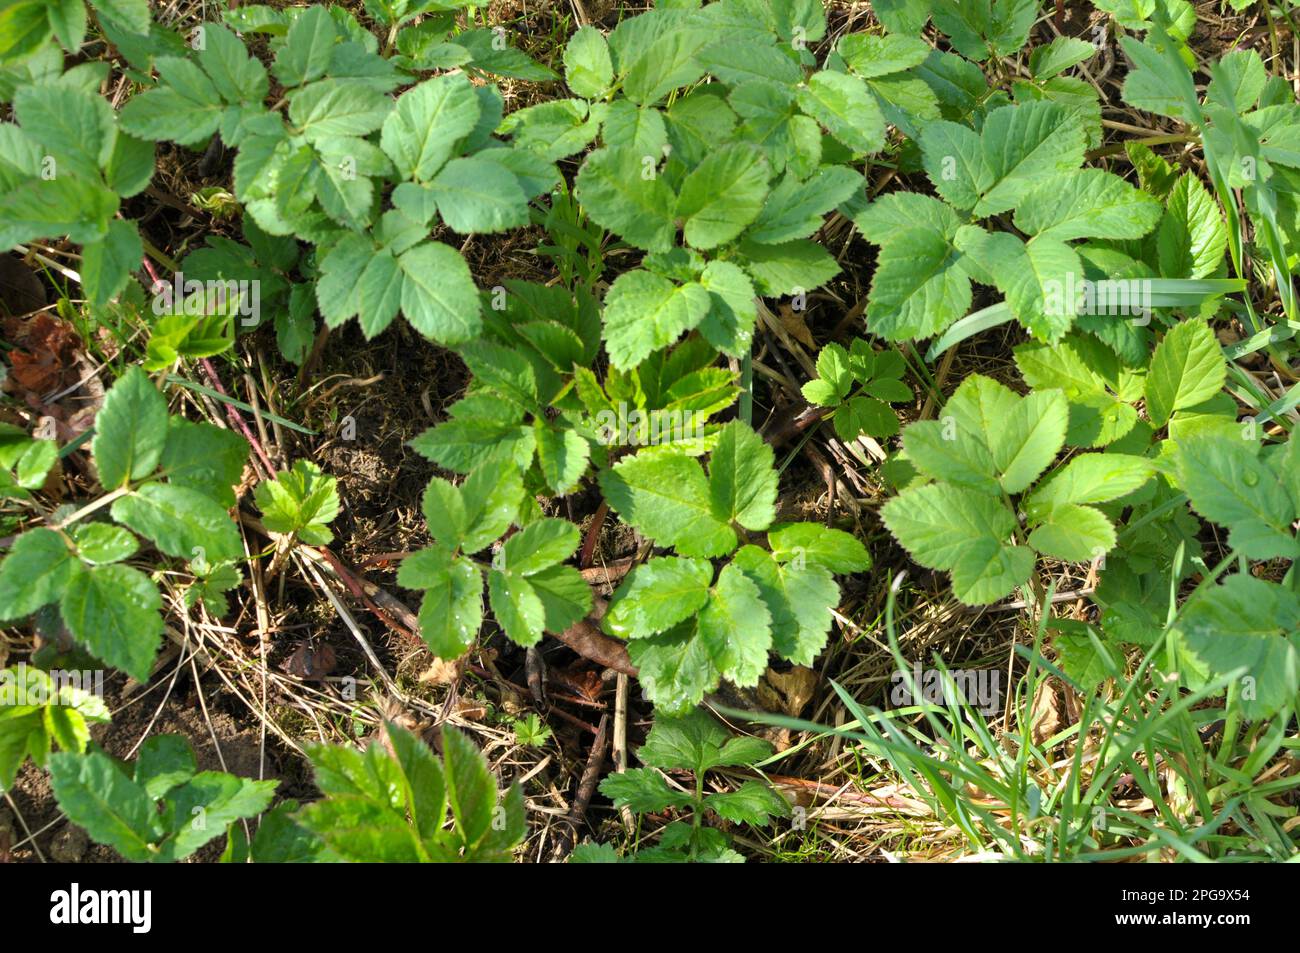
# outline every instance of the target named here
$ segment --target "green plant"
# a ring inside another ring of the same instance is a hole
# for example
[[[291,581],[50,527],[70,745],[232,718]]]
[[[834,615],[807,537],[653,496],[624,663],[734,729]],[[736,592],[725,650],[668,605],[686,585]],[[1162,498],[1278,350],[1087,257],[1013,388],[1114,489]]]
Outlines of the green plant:
[[[642,453],[626,458],[601,475],[601,487],[612,508],[629,524],[679,555],[653,557],[633,570],[612,597],[601,623],[608,633],[626,639],[644,689],[660,710],[676,713],[694,706],[724,678],[740,686],[754,686],[766,669],[771,651],[798,664],[809,664],[825,645],[839,591],[832,574],[864,571],[871,561],[863,544],[849,534],[812,523],[775,524],[777,481],[773,450],[745,425],[735,420],[723,427],[712,453],[707,477],[700,463],[686,455]],[[752,534],[766,531],[767,550],[751,542]],[[717,572],[710,558],[730,556]]]
[[[278,782],[250,780],[215,771],[198,772],[190,745],[182,736],[158,735],[142,743],[132,770],[101,751],[55,753],[49,759],[51,782],[60,807],[71,821],[85,829],[93,840],[111,847],[129,861],[171,862],[185,859],[210,841],[226,833],[228,826],[261,813],[269,805]]]
[[[363,752],[337,746],[316,746],[308,751],[317,785],[324,797],[291,814],[292,824],[276,829],[276,840],[252,841],[252,856],[283,848],[281,838],[299,839],[295,826],[313,834],[335,859],[357,862],[488,862],[509,860],[512,849],[524,836],[524,803],[520,788],[513,784],[502,797],[482,755],[464,735],[447,725],[441,729],[442,757],[438,757],[418,737],[391,723],[384,723],[384,742],[375,741]]]
[[[622,858],[609,844],[580,844],[570,857],[572,863],[629,862],[744,862],[744,857],[731,848],[727,833],[703,823],[708,814],[727,822],[767,826],[773,817],[788,817],[791,812],[788,802],[764,781],[750,778],[731,791],[705,793],[706,774],[721,768],[747,768],[771,755],[768,742],[752,737],[732,737],[714,718],[699,708],[677,717],[659,716],[637,756],[646,767],[609,775],[599,787],[617,806],[639,815],[659,814],[668,810],[689,812],[689,820],[674,820],[662,829],[656,846],[641,848]],[[684,788],[669,783],[665,771],[691,772],[694,787]]]
[[[1069,562],[1086,562],[1102,558],[1117,542],[1111,519],[1093,505],[1127,497],[1153,477],[1153,465],[1143,457],[1120,453],[1080,454],[1043,480],[1039,478],[1062,450],[1068,422],[1068,404],[1060,390],[1044,390],[1022,397],[992,379],[973,374],[960,385],[937,421],[918,421],[904,431],[904,450],[921,477],[886,504],[881,516],[915,561],[930,568],[951,571],[954,594],[965,603],[981,604],[994,602],[1031,578],[1036,553]]]
[[[319,467],[309,461],[298,460],[290,470],[279,473],[274,480],[261,482],[255,489],[255,499],[262,512],[264,524],[268,530],[314,545],[326,545],[332,541],[333,535],[327,524],[337,516],[340,505],[336,478],[324,474]]]
[[[897,350],[874,352],[866,341],[859,339],[853,342],[849,351],[834,343],[827,344],[817,355],[817,378],[803,385],[802,394],[813,404],[833,410],[831,418],[837,434],[845,441],[855,441],[862,433],[879,439],[899,432],[898,418],[888,404],[913,400],[912,389],[901,380],[907,365]]]
[[[239,582],[232,566],[244,556],[240,536],[227,511],[235,502],[233,486],[240,481],[249,445],[230,431],[169,416],[166,400],[142,369],[132,367],[110,389],[98,414],[91,449],[104,494],[72,512],[62,513],[17,536],[0,565],[0,619],[15,620],[55,603],[70,634],[94,656],[142,681],[147,678],[163,635],[162,602],[157,586],[147,573],[126,563],[138,553],[142,536],[164,556],[188,561],[212,595]],[[112,523],[89,518],[107,507]]]
[[[512,720],[516,741],[520,744],[527,747],[540,747],[546,744],[552,737],[552,730],[544,724],[536,713],[528,713],[525,717]]]
[[[107,705],[80,679],[52,678],[46,671],[25,665],[0,670],[0,791],[12,788],[18,770],[28,757],[39,767],[44,767],[55,744],[63,751],[83,753],[90,740],[90,724],[110,721]]]

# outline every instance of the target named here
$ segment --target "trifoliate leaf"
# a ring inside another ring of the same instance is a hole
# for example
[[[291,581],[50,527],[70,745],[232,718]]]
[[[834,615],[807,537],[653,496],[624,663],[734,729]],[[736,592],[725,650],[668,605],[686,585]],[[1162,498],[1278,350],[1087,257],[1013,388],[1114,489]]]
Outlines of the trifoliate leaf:
[[[340,506],[336,477],[325,474],[315,463],[298,459],[290,470],[280,471],[273,480],[260,482],[255,490],[255,498],[263,517],[263,523],[268,530],[287,535],[293,534],[303,541],[316,545],[327,545],[334,537],[327,524],[337,516]]]

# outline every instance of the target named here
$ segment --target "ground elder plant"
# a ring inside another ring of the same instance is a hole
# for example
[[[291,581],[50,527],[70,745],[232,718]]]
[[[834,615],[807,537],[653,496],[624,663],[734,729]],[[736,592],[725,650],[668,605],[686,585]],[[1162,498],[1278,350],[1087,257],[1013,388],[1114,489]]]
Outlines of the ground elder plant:
[[[0,789],[10,798],[45,771],[62,816],[126,860],[242,862],[505,861],[517,856],[665,862],[860,855],[849,828],[815,814],[828,789],[873,832],[867,851],[1040,859],[1293,859],[1292,750],[1300,671],[1295,245],[1300,238],[1300,111],[1291,85],[1292,13],[1270,5],[1206,31],[1184,0],[1042,8],[1036,0],[892,0],[857,6],[807,0],[664,0],[644,8],[502,11],[456,0],[241,5],[215,12],[131,0],[0,0],[0,250],[0,338]],[[300,800],[277,800],[276,783],[200,769],[191,739],[109,723],[166,680],[164,707],[212,685],[315,779]],[[959,692],[972,664],[1006,675],[1008,695],[977,708]],[[812,791],[813,829],[756,771],[780,766],[779,789]],[[558,791],[571,814],[557,840],[545,800]],[[782,726],[777,747],[742,732],[746,720]],[[910,704],[883,706],[891,671],[903,678]],[[883,821],[907,789],[910,815]]]

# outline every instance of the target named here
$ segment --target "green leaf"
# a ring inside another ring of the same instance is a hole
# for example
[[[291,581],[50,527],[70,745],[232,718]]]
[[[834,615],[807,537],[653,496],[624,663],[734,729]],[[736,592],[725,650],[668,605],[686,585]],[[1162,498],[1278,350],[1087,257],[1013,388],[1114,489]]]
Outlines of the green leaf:
[[[529,576],[564,560],[579,546],[580,533],[577,527],[565,520],[552,518],[543,518],[530,524],[507,540],[502,550],[501,569],[512,574]]]
[[[152,832],[156,813],[154,803],[142,787],[130,779],[109,756],[96,750],[83,755],[65,752],[52,755],[49,762],[50,780],[59,807],[71,822],[82,828],[97,842],[109,845],[129,861],[141,862],[153,859]]]
[[[655,770],[644,768],[631,768],[622,773],[613,773],[604,778],[599,787],[602,794],[611,799],[617,808],[626,807],[637,813],[659,813],[671,808],[682,808],[690,805],[693,800],[690,793],[672,788],[662,774]]]
[[[189,560],[201,559],[209,564],[242,558],[243,550],[239,531],[222,505],[200,491],[184,486],[159,483],[149,483],[112,503],[111,513],[114,519],[153,541],[160,551],[172,556]]]
[[[133,535],[119,527],[106,523],[89,523],[76,527],[73,534],[79,556],[86,562],[92,565],[104,565],[122,561],[133,555],[138,549],[138,542]]]
[[[880,251],[871,284],[867,320],[872,331],[889,341],[906,340],[934,336],[967,313],[972,297],[969,277],[959,265],[961,254],[944,235],[928,228],[906,228],[893,234]]]
[[[17,0],[5,5],[0,11],[0,62],[7,64],[25,59],[44,47],[51,34],[51,27],[43,0]]]
[[[678,28],[664,31],[641,49],[636,50],[637,55],[629,56],[629,50],[615,47],[614,51],[623,80],[623,91],[628,98],[641,105],[653,104],[675,89],[696,82],[705,71],[696,58],[697,53],[715,38],[713,32],[701,29]]]
[[[757,586],[761,597],[771,616],[773,649],[781,656],[798,665],[810,665],[824,648],[833,618],[833,610],[839,601],[839,590],[829,570],[822,565],[801,560],[780,561],[757,547],[750,545],[738,550],[732,564],[747,575]]]
[[[97,178],[101,166],[107,159],[111,151],[115,134],[112,109],[101,96],[68,86],[48,84],[21,87],[14,95],[13,111],[25,134],[44,147],[45,155],[54,160],[52,171],[56,174],[72,174],[91,179]]]
[[[151,19],[148,0],[92,0],[92,5],[100,16],[110,18],[113,23],[136,34],[149,34],[151,25]]]
[[[539,418],[535,422],[534,427],[537,443],[537,459],[547,485],[559,496],[566,495],[574,490],[587,470],[591,446],[575,431],[567,427],[552,427]]]
[[[1148,415],[1153,425],[1158,428],[1165,425],[1174,411],[1200,404],[1220,391],[1226,380],[1226,363],[1214,332],[1204,320],[1187,319],[1172,327],[1156,348],[1147,375],[1144,389]]]
[[[321,79],[304,86],[290,97],[289,118],[309,141],[316,142],[339,136],[364,136],[381,127],[393,110],[393,102],[385,93],[373,87],[343,79]]]
[[[746,236],[752,241],[775,244],[812,235],[822,225],[824,216],[851,198],[862,188],[863,182],[860,174],[844,166],[824,165],[818,168],[810,178],[801,181],[789,172],[772,191]]]
[[[1049,44],[1037,47],[1031,52],[1029,61],[1030,71],[1037,80],[1043,81],[1059,74],[1071,67],[1089,59],[1098,51],[1095,45],[1084,40],[1072,37],[1059,36]]]
[[[168,418],[166,401],[143,370],[132,366],[113,386],[104,397],[103,405],[95,417],[96,433],[92,443],[92,452],[102,485],[109,490],[118,488],[129,482],[145,478],[157,468],[163,452],[168,432]]]
[[[1291,527],[1297,515],[1296,504],[1275,472],[1258,457],[1258,447],[1245,441],[1206,433],[1179,439],[1176,458],[1179,480],[1194,509],[1205,518],[1228,528],[1230,546],[1249,558],[1264,559],[1279,557],[1293,559],[1300,558],[1300,552]]]
[[[197,772],[195,756],[187,740],[180,735],[156,735],[148,738],[140,745],[134,768],[133,778],[153,800],[164,798],[171,790],[189,781]]]
[[[212,498],[225,507],[234,507],[236,500],[234,488],[240,483],[250,450],[248,442],[237,433],[204,422],[194,423],[179,417],[169,419],[169,430],[160,463],[163,474],[171,484],[193,488]]]
[[[856,153],[873,153],[884,146],[885,122],[878,106],[861,79],[841,73],[820,70],[808,78],[807,85],[797,91],[797,101],[800,109],[823,125],[832,136]]]
[[[1114,174],[1098,169],[1083,169],[1047,179],[1029,191],[1016,209],[1014,220],[1016,227],[1027,234],[1065,241],[1079,238],[1136,239],[1148,233],[1161,218],[1161,205],[1156,199],[1138,190]]]
[[[105,305],[125,287],[131,275],[139,266],[143,253],[143,248],[135,223],[118,219],[110,221],[106,236],[100,241],[87,244],[83,247],[82,266],[82,285],[92,303],[101,306]]]
[[[871,567],[871,558],[862,542],[850,534],[815,523],[793,523],[774,526],[768,531],[768,541],[773,557],[780,562],[797,562],[801,560],[812,565],[821,566],[840,574],[863,572]]]
[[[170,140],[182,145],[195,145],[207,139],[216,131],[225,107],[217,90],[204,72],[192,61],[172,56],[158,56],[153,63],[165,84],[136,95],[126,103],[119,115],[119,125],[124,132],[142,139],[153,141]]]
[[[1203,278],[1214,274],[1222,263],[1227,245],[1228,234],[1218,205],[1195,176],[1187,172],[1179,178],[1169,194],[1157,234],[1157,251],[1161,276],[1172,278]]]
[[[277,53],[273,71],[284,87],[301,86],[324,75],[328,68],[338,33],[328,10],[322,6],[311,6],[301,11],[288,30],[283,44]]]
[[[482,755],[465,734],[445,724],[442,733],[447,795],[453,808],[455,828],[466,847],[476,844],[489,832],[497,807],[498,793],[496,783]]]
[[[758,217],[768,193],[769,170],[767,161],[759,150],[746,144],[731,144],[714,151],[682,181],[674,216],[684,221],[684,237],[687,243],[699,249],[713,248],[734,238]]]
[[[402,176],[428,182],[454,153],[456,143],[471,132],[479,121],[481,107],[473,87],[463,72],[439,76],[414,86],[399,97],[395,109],[384,120],[380,144]]]
[[[481,626],[483,606],[483,581],[480,570],[471,561],[451,554],[450,550],[439,546],[415,552],[402,561],[397,581],[404,587],[426,589],[419,612],[420,634],[435,656],[449,660],[459,658],[472,644]]]
[[[796,240],[779,244],[763,244],[745,239],[739,244],[737,261],[754,279],[755,286],[763,295],[777,297],[814,289],[822,285],[839,273],[839,264],[823,247],[809,240]]]
[[[1006,541],[1017,525],[1013,513],[997,498],[962,487],[936,484],[907,489],[884,505],[880,514],[889,529],[917,563],[931,569],[951,571],[954,596],[968,605],[993,603],[1027,580],[1033,568],[1033,551]]]
[[[653,558],[632,570],[626,581],[615,593],[601,622],[604,629],[611,634],[626,639],[640,638],[665,631],[694,614],[707,603],[713,575],[713,568],[706,560],[660,557]]]
[[[1055,472],[1049,480],[1039,486],[1026,500],[1026,509],[1031,514],[1048,510],[1059,504],[1083,504],[1107,502],[1128,495],[1146,484],[1154,472],[1154,465],[1146,458],[1115,453],[1083,454],[1072,459],[1066,466]]]
[[[644,157],[630,147],[609,147],[589,153],[575,181],[575,195],[594,222],[617,233],[632,245],[650,252],[667,251],[672,245],[676,229],[674,214],[676,199],[672,191],[656,174],[655,167],[658,157]]]
[[[943,411],[939,421],[919,421],[904,430],[904,446],[915,465],[927,475],[969,487],[995,492],[1018,493],[1027,488],[1055,457],[1063,445],[1068,413],[1063,393],[1055,390],[1037,391],[1022,398],[999,383],[981,375],[973,375],[964,380]]]
[[[956,238],[957,245],[974,262],[990,273],[1016,318],[1038,339],[1054,343],[1071,328],[1080,302],[1078,292],[1086,287],[1082,263],[1072,247],[1053,237],[1037,236],[1026,243],[1006,232],[987,232],[975,226],[963,227]]]
[[[724,566],[705,606],[698,616],[697,635],[721,675],[740,687],[755,686],[767,668],[768,652],[772,645],[771,618],[757,584],[735,564]]]
[[[699,704],[706,693],[718,687],[721,676],[703,640],[697,637],[697,620],[690,619],[669,631],[645,638],[631,640],[628,644],[629,657],[638,670],[638,679],[647,698],[652,700],[659,715],[679,713]]]
[[[605,498],[622,519],[662,545],[674,547],[683,556],[713,557],[730,552],[736,545],[736,534],[727,524],[717,519],[713,512],[709,484],[698,462],[686,456],[674,454],[633,456],[600,473],[599,480]]]
[[[666,278],[639,269],[626,272],[616,278],[606,294],[603,335],[611,364],[620,371],[633,368],[653,352],[674,343],[681,334],[698,326],[709,312],[711,305],[710,293],[696,281],[676,286]]]
[[[456,250],[439,242],[427,241],[401,254],[398,261],[404,276],[401,293],[401,308],[408,321],[423,335],[447,347],[475,338],[481,329],[480,298],[467,264]]]
[[[863,78],[883,76],[907,70],[924,62],[933,48],[918,37],[892,35],[876,36],[863,33],[853,33],[840,38],[837,48],[849,68]]]
[[[566,83],[575,94],[591,99],[601,96],[613,82],[613,68],[609,49],[604,37],[594,26],[584,26],[574,33],[565,48],[563,56]]]
[[[278,781],[255,781],[220,772],[206,771],[197,775],[186,784],[172,792],[167,798],[173,819],[172,837],[163,844],[161,860],[181,861],[213,839],[220,836],[236,821],[258,815],[269,806]],[[194,823],[198,817],[203,817],[204,824]]]
[[[0,566],[0,619],[9,620],[22,618],[61,598],[73,576],[81,567],[61,535],[51,529],[38,528],[18,536]]]
[[[502,231],[527,225],[529,219],[527,199],[515,176],[498,164],[479,156],[451,159],[430,183],[429,188],[444,222],[455,231],[464,234]]]
[[[727,424],[721,430],[709,462],[709,483],[714,516],[723,523],[736,522],[747,529],[758,531],[766,529],[774,519],[778,482],[773,450],[761,437],[738,419]]]
[[[1095,560],[1113,548],[1116,542],[1115,530],[1109,519],[1097,509],[1072,503],[1058,503],[1053,505],[1039,524],[1028,536],[1027,543],[1043,555],[1069,562],[1087,562]]]
[[[316,464],[299,459],[290,470],[279,472],[273,480],[260,482],[255,489],[255,500],[263,515],[263,525],[272,532],[295,536],[305,542],[315,545],[327,545],[334,537],[327,525],[337,516],[340,506],[336,478],[325,474]]]
[[[637,752],[638,759],[646,765],[663,770],[688,770],[698,775],[725,764],[721,759],[723,749],[730,739],[728,732],[717,720],[701,709],[695,709],[678,716],[657,716],[645,743]]]
[[[926,170],[939,193],[961,209],[969,209],[976,218],[984,218],[1016,207],[1035,186],[1058,173],[1074,171],[1081,164],[1085,146],[1084,133],[1074,114],[1064,106],[1048,101],[1039,101],[1001,107],[990,112],[978,137],[979,149],[975,149],[974,133],[953,123],[938,122],[928,125],[921,139]]]
[[[765,783],[752,779],[744,782],[734,791],[706,795],[703,806],[726,820],[736,823],[746,823],[761,826],[768,826],[773,816],[786,817],[791,813],[790,806],[783,797]]]
[[[708,262],[699,278],[699,282],[710,294],[710,310],[699,326],[700,334],[717,349],[733,357],[748,352],[757,315],[754,286],[744,271],[732,262],[715,260]]]
[[[113,564],[87,568],[73,575],[61,602],[61,615],[70,633],[95,656],[142,682],[147,679],[162,639],[163,623],[160,613],[162,602],[157,588],[149,577],[129,566]]]
[[[1211,588],[1200,590],[1184,605],[1177,625],[1192,652],[1217,675],[1244,668],[1246,679],[1237,698],[1247,719],[1265,718],[1293,704],[1300,681],[1300,655],[1295,634],[1300,624],[1300,608],[1294,592],[1245,574],[1236,574]]]

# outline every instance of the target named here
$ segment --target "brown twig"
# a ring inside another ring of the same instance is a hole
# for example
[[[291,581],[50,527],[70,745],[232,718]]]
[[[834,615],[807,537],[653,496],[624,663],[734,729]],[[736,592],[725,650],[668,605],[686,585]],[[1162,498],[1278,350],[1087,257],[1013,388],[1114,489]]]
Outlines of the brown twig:
[[[556,636],[556,637],[574,651],[585,657],[617,672],[634,677],[638,674],[637,668],[631,664],[625,644],[618,640],[605,635],[589,620],[583,619]]]

